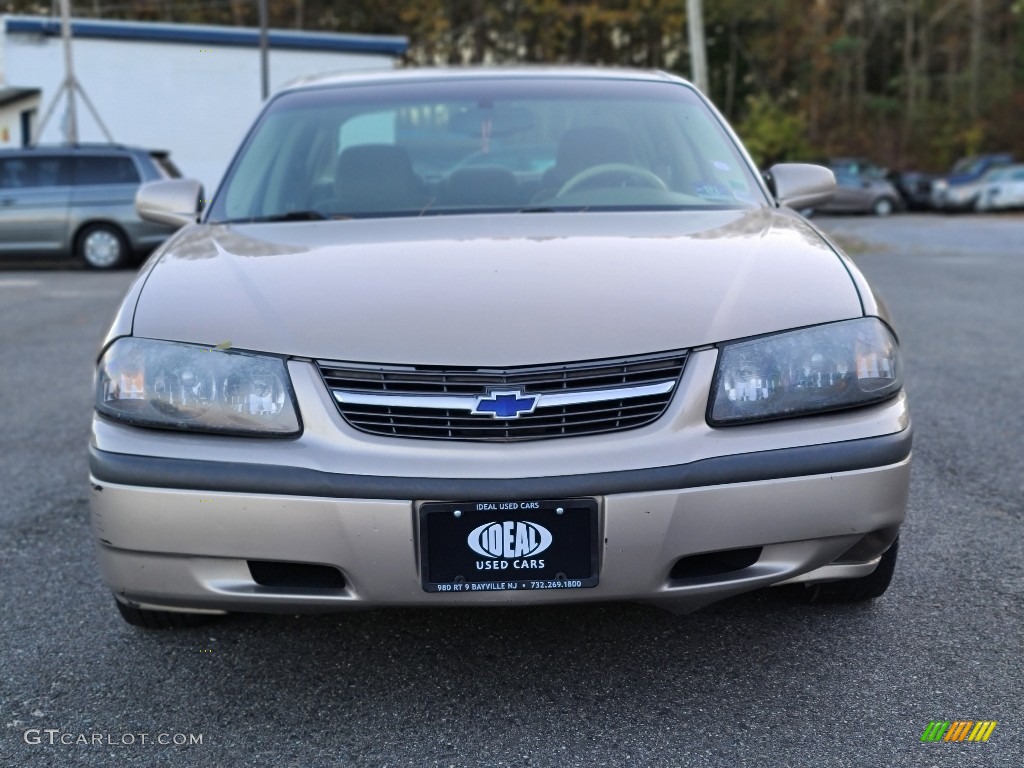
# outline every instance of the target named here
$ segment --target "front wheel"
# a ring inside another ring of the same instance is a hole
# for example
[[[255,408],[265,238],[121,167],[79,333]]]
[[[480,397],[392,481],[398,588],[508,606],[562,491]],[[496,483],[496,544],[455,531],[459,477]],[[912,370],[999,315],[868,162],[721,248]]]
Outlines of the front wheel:
[[[105,270],[116,269],[125,266],[128,260],[128,244],[123,234],[117,227],[107,224],[95,224],[87,227],[78,235],[76,246],[76,256],[84,262],[90,269]]]
[[[895,209],[895,201],[888,197],[882,197],[875,201],[872,207],[873,214],[877,216],[883,217],[891,215]]]

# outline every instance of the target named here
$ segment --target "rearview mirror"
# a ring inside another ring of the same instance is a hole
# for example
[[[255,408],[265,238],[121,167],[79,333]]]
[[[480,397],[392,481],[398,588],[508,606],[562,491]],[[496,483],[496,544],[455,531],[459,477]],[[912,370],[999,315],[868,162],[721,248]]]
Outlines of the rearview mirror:
[[[814,207],[830,200],[836,190],[836,180],[832,171],[822,166],[798,163],[785,163],[772,166],[769,170],[773,191],[779,204],[798,210]]]
[[[135,205],[139,216],[147,220],[180,227],[196,221],[203,208],[203,187],[199,181],[191,179],[173,179],[152,182],[142,185],[136,194]]]

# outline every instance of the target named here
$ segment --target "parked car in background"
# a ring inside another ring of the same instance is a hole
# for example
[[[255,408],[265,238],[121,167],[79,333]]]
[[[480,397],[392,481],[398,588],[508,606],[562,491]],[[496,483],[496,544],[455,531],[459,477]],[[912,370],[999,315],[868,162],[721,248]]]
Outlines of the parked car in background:
[[[976,210],[983,211],[1024,208],[1024,164],[999,167],[985,176],[985,182],[980,189],[976,206]]]
[[[898,191],[885,176],[885,170],[860,158],[835,158],[826,162],[827,167],[834,172],[837,186],[835,192],[830,200],[811,209],[804,210],[805,214],[820,213],[868,213],[884,217],[902,208],[902,198]]]
[[[995,153],[965,157],[955,163],[947,175],[933,181],[931,200],[933,209],[945,211],[961,211],[974,209],[979,189],[977,182],[991,169],[1011,164],[1015,161],[1013,155],[1008,153]]]
[[[90,461],[92,526],[102,574],[127,622],[146,627],[183,626],[226,611],[315,612],[371,607],[479,607],[640,600],[684,612],[752,589],[788,583],[806,600],[869,601],[890,585],[906,508],[912,436],[897,338],[883,304],[851,261],[793,210],[815,205],[834,191],[834,175],[820,165],[778,164],[766,184],[724,119],[694,86],[668,74],[605,69],[401,70],[310,80],[279,92],[268,102],[207,207],[194,180],[149,183],[136,201],[143,215],[185,226],[153,255],[125,299],[98,356]]]
[[[174,226],[142,220],[135,210],[135,196],[142,183],[181,176],[165,152],[108,144],[81,144],[68,146],[38,147],[0,151],[0,255],[75,257],[94,269],[110,269],[129,265],[152,250],[176,230]]]
[[[916,211],[929,210],[932,206],[932,185],[937,176],[933,174],[916,171],[890,171],[886,173],[886,177],[899,193],[903,203],[903,207],[909,210]]]
[[[944,193],[942,210],[953,212],[978,211],[982,209],[981,201],[984,191],[999,178],[1004,169],[1011,166],[999,166],[990,168],[978,178],[971,181],[949,186]]]

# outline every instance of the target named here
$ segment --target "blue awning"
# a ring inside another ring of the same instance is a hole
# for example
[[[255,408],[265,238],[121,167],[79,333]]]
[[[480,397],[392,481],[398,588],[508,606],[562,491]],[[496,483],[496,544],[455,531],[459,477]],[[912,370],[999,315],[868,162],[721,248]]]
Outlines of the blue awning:
[[[72,19],[72,37],[84,38],[159,42],[242,47],[259,47],[260,31],[256,28],[81,19]],[[408,39],[403,36],[391,36],[295,31],[271,29],[268,33],[269,46],[273,49],[282,49],[400,56],[408,49]],[[61,36],[60,18],[49,17],[7,16],[6,21],[6,33],[36,34],[46,36]]]

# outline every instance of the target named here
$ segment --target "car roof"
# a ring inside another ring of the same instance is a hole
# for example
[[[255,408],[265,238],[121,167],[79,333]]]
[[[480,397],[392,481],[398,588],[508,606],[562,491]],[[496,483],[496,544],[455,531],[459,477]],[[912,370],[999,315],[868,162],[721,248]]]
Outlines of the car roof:
[[[354,73],[332,73],[300,78],[285,85],[281,92],[324,87],[338,86],[388,84],[486,79],[534,79],[641,80],[653,82],[665,82],[690,85],[687,80],[662,71],[621,68],[585,66],[526,66],[518,65],[513,67],[481,67],[477,66],[453,67],[432,67],[361,71]]]
[[[53,144],[33,145],[24,147],[0,149],[0,156],[38,152],[42,152],[51,154],[56,153],[97,152],[135,152],[153,155],[160,157],[169,156],[169,151],[165,150],[150,149],[113,143],[79,143],[77,144]]]

